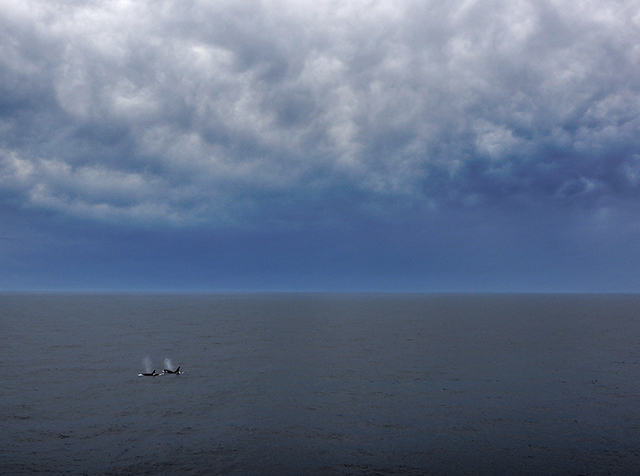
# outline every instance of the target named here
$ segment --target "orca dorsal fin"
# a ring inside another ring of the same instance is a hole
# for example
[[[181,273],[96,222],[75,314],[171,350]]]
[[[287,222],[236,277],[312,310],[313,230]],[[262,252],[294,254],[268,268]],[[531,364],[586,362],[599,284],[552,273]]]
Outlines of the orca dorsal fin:
[[[178,366],[178,368],[174,371],[177,373],[179,373],[180,369],[180,366]]]

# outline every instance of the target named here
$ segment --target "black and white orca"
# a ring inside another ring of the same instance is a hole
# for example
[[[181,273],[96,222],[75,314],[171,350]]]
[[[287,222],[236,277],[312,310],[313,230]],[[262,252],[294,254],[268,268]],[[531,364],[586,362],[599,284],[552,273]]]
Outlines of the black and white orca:
[[[180,374],[180,366],[178,366],[176,370],[173,371],[168,369],[164,369],[163,372],[166,374]]]
[[[157,374],[155,369],[153,369],[153,371],[149,373],[140,373],[139,376],[157,376],[162,375],[158,373]]]

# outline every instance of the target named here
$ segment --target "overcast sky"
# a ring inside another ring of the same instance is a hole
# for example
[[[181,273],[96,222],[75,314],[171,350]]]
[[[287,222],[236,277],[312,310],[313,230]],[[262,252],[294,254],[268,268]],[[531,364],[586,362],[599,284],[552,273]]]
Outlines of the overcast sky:
[[[224,1],[156,0],[108,1],[0,0],[0,290],[179,290],[218,291],[277,290],[456,291],[640,291],[640,4],[634,0],[508,0],[412,1],[318,0]]]

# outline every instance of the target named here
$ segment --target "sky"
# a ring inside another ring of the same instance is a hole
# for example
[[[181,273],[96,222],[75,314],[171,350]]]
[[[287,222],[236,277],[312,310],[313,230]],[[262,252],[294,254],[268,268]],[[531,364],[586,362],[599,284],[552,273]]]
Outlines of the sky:
[[[640,292],[640,4],[635,0],[351,0],[207,0],[21,0],[0,0],[0,291],[176,291],[567,292]]]

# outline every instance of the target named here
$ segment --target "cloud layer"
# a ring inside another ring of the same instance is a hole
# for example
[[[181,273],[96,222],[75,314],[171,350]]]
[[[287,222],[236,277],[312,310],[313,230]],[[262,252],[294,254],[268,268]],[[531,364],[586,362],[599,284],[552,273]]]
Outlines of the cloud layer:
[[[0,201],[7,206],[116,223],[197,226],[246,226],[257,221],[278,227],[335,219],[349,214],[391,215],[408,208],[430,209],[549,204],[601,210],[614,204],[637,201],[640,185],[640,14],[634,1],[353,1],[75,1],[1,1],[0,6]]]

